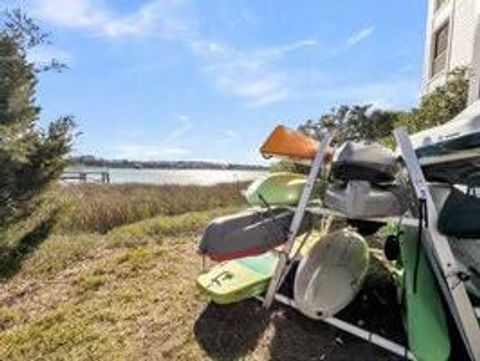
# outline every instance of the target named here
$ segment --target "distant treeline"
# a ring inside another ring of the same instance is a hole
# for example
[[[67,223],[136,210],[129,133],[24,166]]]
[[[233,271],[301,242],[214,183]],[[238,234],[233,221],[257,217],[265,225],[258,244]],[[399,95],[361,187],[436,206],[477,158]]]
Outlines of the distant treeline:
[[[227,163],[221,163],[202,161],[136,161],[124,159],[115,159],[111,160],[107,159],[97,158],[93,156],[78,156],[70,158],[70,165],[73,166],[79,165],[95,167],[122,168],[151,169],[211,169],[234,170],[267,170],[269,167],[258,165],[239,164]]]

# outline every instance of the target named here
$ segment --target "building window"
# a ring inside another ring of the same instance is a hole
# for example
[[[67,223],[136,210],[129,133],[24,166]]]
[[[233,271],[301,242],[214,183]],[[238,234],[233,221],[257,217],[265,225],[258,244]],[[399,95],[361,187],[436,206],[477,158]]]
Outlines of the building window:
[[[435,6],[434,10],[436,11],[440,9],[448,0],[435,0]]]
[[[432,66],[431,75],[433,76],[445,69],[447,61],[447,54],[449,38],[449,23],[447,22],[436,31],[433,36],[433,47]]]

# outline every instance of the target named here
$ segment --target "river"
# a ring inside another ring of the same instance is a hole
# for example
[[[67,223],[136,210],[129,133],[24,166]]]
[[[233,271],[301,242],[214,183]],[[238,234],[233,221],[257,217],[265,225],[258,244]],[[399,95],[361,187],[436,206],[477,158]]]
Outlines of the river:
[[[131,183],[156,184],[159,185],[166,184],[191,185],[212,185],[220,183],[229,183],[251,181],[265,174],[265,171],[242,170],[229,170],[187,169],[150,169],[116,168],[84,167],[71,167],[66,171],[93,171],[97,172],[102,171],[107,171],[110,175],[110,182],[114,184]]]

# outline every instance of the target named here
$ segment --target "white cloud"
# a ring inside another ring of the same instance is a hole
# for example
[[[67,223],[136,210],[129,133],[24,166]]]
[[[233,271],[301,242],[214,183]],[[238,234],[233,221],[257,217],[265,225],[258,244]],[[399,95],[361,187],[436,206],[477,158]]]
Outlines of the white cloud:
[[[347,40],[347,46],[353,46],[365,40],[371,36],[374,32],[375,30],[375,26],[369,26],[371,27],[364,28],[356,32],[350,36]]]
[[[86,29],[98,35],[113,38],[128,36],[144,36],[154,34],[166,37],[174,37],[178,34],[187,30],[183,24],[182,1],[152,0],[134,12],[125,15],[115,14],[108,9],[101,6],[98,1],[88,0],[33,0],[33,11],[35,15],[42,19],[62,26]]]
[[[309,39],[297,42],[253,51],[243,51],[221,44],[199,40],[190,42],[191,49],[205,61],[205,73],[213,79],[220,90],[247,100],[251,106],[261,106],[277,102],[288,98],[291,91],[286,80],[286,74],[274,69],[274,64],[290,53],[308,47],[317,46],[317,41]]]
[[[115,13],[102,2],[91,0],[32,0],[35,15],[42,19],[61,26],[82,29],[109,39],[128,37],[157,36],[181,42],[199,59],[207,77],[212,79],[218,90],[245,100],[252,106],[261,106],[278,102],[288,98],[291,92],[284,72],[275,69],[275,62],[279,61],[292,52],[318,45],[315,39],[307,39],[287,44],[250,51],[237,49],[228,45],[224,45],[205,39],[197,29],[193,6],[183,0],[151,0],[136,10],[126,14]]]

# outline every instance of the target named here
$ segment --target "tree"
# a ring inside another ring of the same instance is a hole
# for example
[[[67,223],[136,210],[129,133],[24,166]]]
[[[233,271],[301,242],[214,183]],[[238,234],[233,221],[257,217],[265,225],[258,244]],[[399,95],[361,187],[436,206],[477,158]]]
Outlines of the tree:
[[[73,138],[72,129],[74,125],[72,117],[62,117],[50,123],[46,130],[40,129],[37,125],[42,109],[35,103],[35,90],[38,72],[53,69],[59,70],[64,67],[53,59],[49,66],[36,67],[26,59],[28,50],[48,41],[48,35],[41,32],[37,24],[18,9],[3,15],[0,31],[0,234],[7,226],[30,213],[41,201],[42,195],[49,185],[59,177],[66,165],[66,156],[70,150]]]
[[[318,121],[309,120],[298,128],[305,133],[320,140],[328,129],[330,131],[335,130],[338,142],[351,141],[364,141],[368,143],[378,141],[392,132],[395,123],[399,116],[399,112],[388,111],[372,108],[372,105],[343,105],[320,117]]]
[[[445,84],[437,88],[433,91],[422,97],[419,107],[404,113],[398,119],[395,126],[405,126],[409,132],[413,133],[439,125],[443,124],[452,119],[463,110],[466,108],[468,100],[469,78],[469,70],[466,68],[457,68],[450,73]]]
[[[318,121],[308,120],[298,128],[309,135],[318,139],[322,138],[327,130],[335,130],[338,142],[342,143],[349,140],[356,141],[374,142],[378,141],[389,147],[395,147],[395,142],[391,132],[398,127],[405,126],[410,134],[442,124],[452,119],[466,108],[468,99],[469,77],[469,68],[458,68],[449,73],[446,83],[428,94],[423,96],[418,107],[405,111],[389,111],[378,109],[373,109],[371,105],[343,105],[320,117]]]

